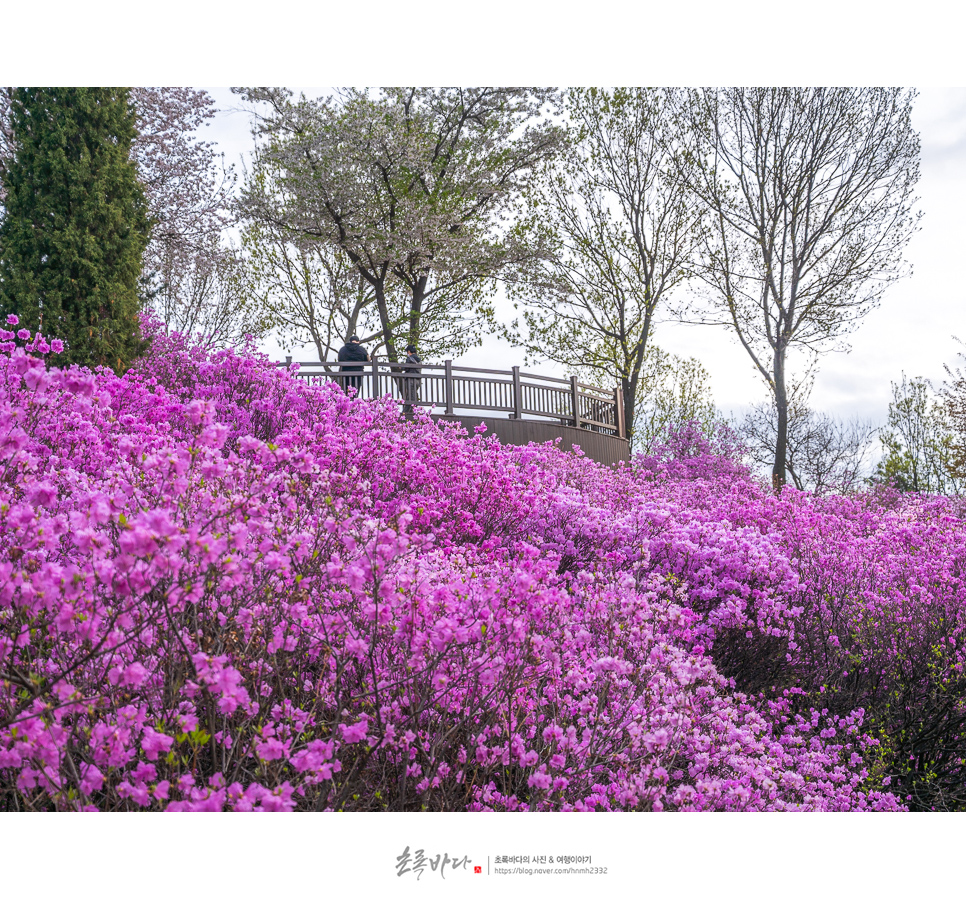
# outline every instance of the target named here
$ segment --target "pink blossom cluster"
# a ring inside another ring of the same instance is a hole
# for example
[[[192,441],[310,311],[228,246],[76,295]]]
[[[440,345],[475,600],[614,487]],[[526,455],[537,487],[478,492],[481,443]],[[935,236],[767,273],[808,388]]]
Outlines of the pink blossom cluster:
[[[9,810],[894,810],[921,804],[913,780],[934,768],[903,760],[915,715],[961,674],[962,523],[948,504],[880,496],[821,500],[789,491],[774,498],[733,459],[686,433],[662,454],[614,470],[545,445],[510,447],[419,415],[408,421],[393,401],[348,400],[336,386],[310,387],[255,353],[207,352],[154,329],[153,353],[127,375],[45,367],[43,339],[5,330],[0,347],[0,807]]]

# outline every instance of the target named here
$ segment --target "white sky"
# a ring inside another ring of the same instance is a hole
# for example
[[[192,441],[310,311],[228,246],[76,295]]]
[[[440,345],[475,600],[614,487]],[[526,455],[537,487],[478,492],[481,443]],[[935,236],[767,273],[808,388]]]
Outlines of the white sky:
[[[838,342],[852,346],[850,351],[825,354],[820,360],[811,402],[814,409],[844,416],[856,415],[884,422],[891,395],[890,382],[906,376],[925,375],[938,385],[944,377],[943,365],[956,363],[959,347],[952,336],[966,334],[961,316],[965,297],[960,277],[961,223],[966,210],[966,173],[961,166],[966,155],[966,88],[922,88],[914,107],[914,124],[920,134],[922,148],[921,177],[917,190],[923,216],[921,227],[906,251],[914,270],[885,293],[881,306],[856,331]],[[710,373],[714,398],[725,414],[741,413],[748,404],[766,399],[765,385],[733,333],[726,329],[676,324],[660,313],[653,340],[667,350],[700,360]],[[216,142],[229,161],[236,162],[252,150],[249,115],[238,109],[241,100],[226,88],[206,87],[221,111],[203,137]],[[468,365],[505,368],[526,362],[524,351],[490,335],[480,347],[452,358]],[[507,301],[497,301],[498,317],[510,320],[515,313]],[[292,352],[296,359],[318,360],[312,347]],[[297,87],[309,96],[323,95],[325,87]],[[558,373],[559,365],[539,364],[545,373]],[[272,356],[283,357],[275,343],[265,343]]]

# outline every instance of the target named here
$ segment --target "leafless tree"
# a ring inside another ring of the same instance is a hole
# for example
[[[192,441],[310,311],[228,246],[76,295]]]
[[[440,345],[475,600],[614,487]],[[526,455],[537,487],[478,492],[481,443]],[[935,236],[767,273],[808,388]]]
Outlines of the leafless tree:
[[[208,246],[196,247],[194,260],[189,262],[182,259],[178,270],[166,273],[169,281],[159,292],[153,305],[154,314],[168,329],[179,331],[211,348],[240,345],[247,337],[262,338],[268,327],[250,296],[251,283],[247,277],[246,266],[240,254],[230,247],[210,241]]]
[[[696,312],[699,320],[731,326],[773,395],[777,413],[771,478],[776,492],[786,483],[789,444],[788,355],[794,348],[814,352],[847,347],[841,338],[878,304],[883,290],[904,274],[903,249],[918,225],[913,189],[919,176],[920,143],[910,121],[914,92],[896,88],[730,88],[691,90],[678,108],[678,121],[688,140],[683,158],[695,166],[693,188],[711,212],[700,274],[713,299],[709,310]]]
[[[378,329],[373,310],[374,295],[341,250],[317,239],[294,239],[271,224],[251,223],[243,230],[242,241],[245,249],[252,296],[266,325],[273,329],[281,345],[286,348],[312,343],[320,361],[335,361],[340,347],[352,335],[360,334],[369,352],[374,354],[380,337],[378,332],[367,335],[365,330]]]
[[[676,93],[644,88],[610,89],[570,89],[565,102],[572,133],[567,155],[548,164],[531,196],[542,259],[519,272],[511,291],[522,310],[523,328],[518,323],[505,333],[512,342],[525,346],[529,353],[557,360],[573,369],[622,388],[627,431],[633,433],[647,385],[647,354],[656,310],[663,299],[688,276],[701,231],[701,203],[675,175],[673,152],[676,141],[671,117]]]
[[[785,471],[797,489],[821,494],[849,492],[863,485],[870,474],[876,428],[871,421],[855,418],[845,420],[809,409],[803,402],[792,397],[789,402]],[[751,459],[762,467],[772,466],[778,425],[777,407],[772,403],[755,404],[736,426],[738,434],[744,441]]]

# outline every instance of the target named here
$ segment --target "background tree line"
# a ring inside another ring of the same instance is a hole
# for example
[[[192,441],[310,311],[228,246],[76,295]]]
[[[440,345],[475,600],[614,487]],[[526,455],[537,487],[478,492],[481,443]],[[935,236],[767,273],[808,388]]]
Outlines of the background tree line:
[[[64,360],[125,368],[142,348],[137,317],[147,307],[167,325],[221,345],[273,332],[284,346],[313,344],[321,360],[331,359],[347,336],[360,333],[371,352],[397,361],[403,342],[414,341],[427,358],[460,354],[492,329],[536,358],[551,358],[583,376],[623,390],[627,427],[635,448],[648,449],[669,425],[694,418],[709,429],[720,421],[703,367],[659,348],[662,321],[729,326],[764,383],[766,400],[737,421],[753,459],[770,465],[776,490],[786,482],[820,491],[859,483],[875,433],[867,423],[840,421],[809,409],[808,398],[821,353],[848,346],[847,337],[908,268],[902,251],[920,222],[914,191],[919,172],[919,139],[909,120],[915,93],[901,88],[633,88],[561,90],[521,87],[347,89],[313,100],[278,87],[235,88],[252,115],[254,150],[241,184],[194,135],[215,116],[211,98],[199,91],[165,88],[59,90],[8,88],[0,95],[0,295],[3,307],[71,344]],[[955,469],[952,435],[939,431],[940,417],[917,380],[898,383],[878,475],[907,488],[949,489]],[[516,307],[516,321],[498,323],[493,296],[501,291]]]

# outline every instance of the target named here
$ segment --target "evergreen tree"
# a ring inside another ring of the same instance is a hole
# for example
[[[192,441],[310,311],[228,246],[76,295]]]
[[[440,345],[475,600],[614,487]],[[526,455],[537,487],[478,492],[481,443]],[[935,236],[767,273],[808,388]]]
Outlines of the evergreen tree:
[[[146,199],[129,152],[135,135],[134,111],[125,88],[16,88],[11,99],[12,156],[0,170],[5,212],[0,228],[0,302],[5,312],[18,313],[25,327],[43,331],[46,338],[62,338],[66,346],[60,362],[89,366],[106,365],[120,372],[127,368],[140,349],[138,285],[149,227]]]

